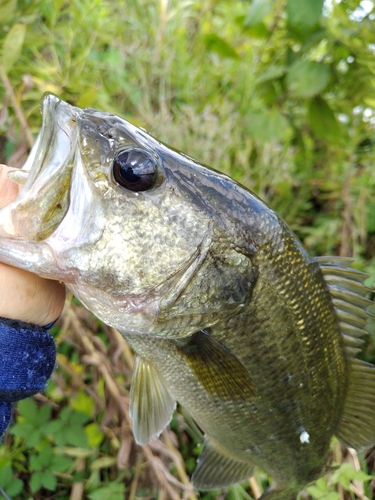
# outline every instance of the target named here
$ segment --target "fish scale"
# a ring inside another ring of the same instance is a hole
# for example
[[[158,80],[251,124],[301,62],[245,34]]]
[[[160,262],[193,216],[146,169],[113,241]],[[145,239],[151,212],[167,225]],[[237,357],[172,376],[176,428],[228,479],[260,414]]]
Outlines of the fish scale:
[[[284,221],[255,195],[227,177],[162,144],[147,133],[115,115],[91,109],[80,110],[47,93],[42,102],[43,123],[40,135],[23,170],[12,176],[18,182],[27,181],[18,199],[0,212],[3,235],[0,239],[0,261],[64,282],[88,309],[109,325],[119,330],[136,353],[130,397],[130,412],[136,442],[142,445],[157,437],[170,422],[178,400],[204,430],[204,445],[192,478],[193,486],[202,490],[224,487],[251,477],[257,464],[275,480],[260,500],[296,500],[299,490],[325,473],[331,438],[335,435],[341,442],[361,450],[375,443],[375,407],[372,403],[375,392],[375,367],[355,358],[368,323],[373,321],[365,280],[368,276],[350,267],[350,260],[333,257],[311,258]]]

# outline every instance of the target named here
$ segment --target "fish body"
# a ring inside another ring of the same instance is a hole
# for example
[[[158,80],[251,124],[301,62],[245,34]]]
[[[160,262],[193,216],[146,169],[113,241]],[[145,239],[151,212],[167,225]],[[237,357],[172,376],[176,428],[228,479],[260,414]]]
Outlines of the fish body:
[[[204,445],[192,483],[199,489],[218,488],[249,478],[257,464],[273,477],[274,483],[261,499],[292,500],[305,485],[323,474],[332,436],[336,435],[342,442],[358,448],[375,443],[372,401],[375,394],[374,367],[355,359],[370,313],[364,274],[352,269],[344,258],[311,258],[285,223],[257,197],[231,179],[160,143],[142,130],[116,116],[91,109],[80,110],[47,93],[43,100],[43,127],[38,140],[17,180],[26,182],[18,199],[0,213],[4,236],[0,239],[0,260],[48,278],[63,280],[76,296],[102,320],[120,331],[138,355],[132,381],[130,411],[137,443],[144,444],[158,436],[171,419],[177,401],[185,407],[205,433]]]

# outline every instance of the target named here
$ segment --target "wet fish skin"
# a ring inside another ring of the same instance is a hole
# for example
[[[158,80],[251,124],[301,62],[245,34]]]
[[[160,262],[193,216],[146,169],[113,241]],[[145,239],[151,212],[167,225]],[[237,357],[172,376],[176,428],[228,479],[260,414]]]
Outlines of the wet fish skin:
[[[192,482],[202,490],[224,486],[250,477],[256,464],[275,478],[272,488],[261,499],[293,500],[300,489],[323,473],[331,437],[336,434],[343,442],[359,447],[375,441],[371,423],[375,409],[357,407],[353,418],[353,401],[357,398],[356,387],[362,383],[360,399],[371,399],[375,394],[375,377],[372,367],[353,360],[367,321],[364,275],[350,270],[345,260],[322,260],[311,258],[285,223],[261,200],[234,181],[165,146],[119,117],[95,110],[74,108],[48,94],[43,101],[43,126],[39,140],[24,168],[31,170],[20,198],[0,214],[0,222],[15,236],[0,239],[0,260],[65,282],[75,295],[103,321],[119,329],[139,356],[133,378],[131,410],[136,440],[142,445],[159,434],[171,418],[176,400],[184,406],[205,432],[205,446]],[[135,150],[157,166],[156,182],[146,191],[132,192],[118,185],[112,174],[117,152]]]

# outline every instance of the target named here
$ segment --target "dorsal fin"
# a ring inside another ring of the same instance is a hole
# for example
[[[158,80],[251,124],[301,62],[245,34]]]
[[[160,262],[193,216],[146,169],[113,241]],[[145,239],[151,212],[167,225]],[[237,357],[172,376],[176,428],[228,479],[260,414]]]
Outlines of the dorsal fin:
[[[365,273],[349,267],[352,263],[352,259],[337,257],[318,257],[313,260],[318,263],[328,287],[337,316],[339,320],[339,324],[346,352],[349,358],[354,358],[356,354],[360,351],[359,346],[364,342],[360,337],[367,334],[366,326],[373,315],[367,308],[375,304],[365,296],[372,290],[363,283],[369,276]]]
[[[145,445],[151,440],[157,438],[170,421],[176,406],[175,401],[170,395],[165,383],[164,379],[158,370],[150,363],[141,357],[137,357],[134,364],[132,382],[130,394],[130,413],[133,423],[133,431],[136,442],[141,445]]]
[[[329,258],[316,258],[329,289],[339,322],[345,349],[350,362],[349,385],[342,415],[336,435],[342,442],[351,447],[358,449],[364,449],[375,443],[375,366],[355,358],[362,341],[361,336],[367,334],[366,326],[374,318],[374,314],[368,309],[375,304],[365,296],[372,290],[363,283],[369,277],[367,274],[349,267],[351,263],[350,259],[335,257]]]

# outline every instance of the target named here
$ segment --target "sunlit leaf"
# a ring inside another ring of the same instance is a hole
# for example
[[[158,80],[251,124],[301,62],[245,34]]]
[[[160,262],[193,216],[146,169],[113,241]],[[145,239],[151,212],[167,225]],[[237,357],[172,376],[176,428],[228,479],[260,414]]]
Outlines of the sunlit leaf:
[[[94,88],[90,88],[81,94],[77,102],[77,106],[83,108],[89,107],[93,106],[97,98],[98,91]]]
[[[340,483],[345,489],[349,490],[350,486],[350,482],[353,480],[364,481],[368,481],[372,479],[372,476],[367,474],[363,471],[354,469],[350,463],[343,463],[332,475],[331,480],[333,484]]]
[[[93,470],[101,469],[102,468],[106,468],[116,463],[116,457],[105,456],[97,459],[91,464],[90,468]]]
[[[83,390],[79,391],[74,401],[72,406],[74,410],[78,411],[76,412],[84,413],[90,416],[93,414],[94,410],[94,402],[93,398],[88,395],[83,391],[81,391]],[[89,104],[85,105],[89,107]]]
[[[231,58],[238,58],[238,55],[234,48],[223,39],[214,33],[209,33],[204,36],[204,39],[207,49],[218,54],[222,57]]]
[[[337,144],[342,142],[342,132],[339,124],[333,112],[325,100],[319,97],[316,97],[310,102],[308,110],[308,121],[310,126],[314,133],[319,139]]]
[[[274,3],[274,0],[253,0],[252,4],[245,20],[245,27],[250,26],[254,26],[262,22],[272,11]]]
[[[93,492],[88,494],[88,498],[91,500],[124,500],[125,487],[123,484],[117,483],[110,483],[109,485],[104,487],[100,488]]]
[[[255,80],[255,83],[258,84],[279,78],[285,75],[286,71],[286,67],[284,66],[272,65]]]
[[[87,436],[89,446],[92,448],[98,447],[101,443],[103,440],[105,436],[103,432],[101,432],[97,423],[94,422],[85,426],[85,432]]]
[[[17,0],[6,0],[1,2],[0,9],[0,25],[5,24],[12,20],[13,16],[14,16],[17,4]]]
[[[286,118],[277,110],[261,110],[250,114],[249,117],[250,121],[249,126],[251,134],[254,139],[264,143],[275,141],[284,141],[290,132],[290,127]]]
[[[21,53],[25,37],[26,31],[26,25],[22,23],[17,23],[11,28],[6,37],[4,41],[2,53],[2,63],[5,73],[8,73],[12,68],[15,63],[19,58]]]
[[[321,92],[327,86],[330,75],[330,70],[328,66],[322,63],[311,61],[301,61],[299,60],[292,65],[289,70],[286,77],[286,83],[289,91],[292,96],[298,98],[309,98]]]
[[[93,455],[95,452],[94,450],[90,450],[86,448],[72,447],[67,446],[69,447],[58,448],[57,454],[58,453],[63,453],[69,456],[76,458],[85,458]]]
[[[364,101],[366,104],[374,109],[375,109],[375,97],[364,97]]]
[[[318,24],[322,14],[324,0],[287,0],[287,12],[289,25],[301,32],[308,32]]]

